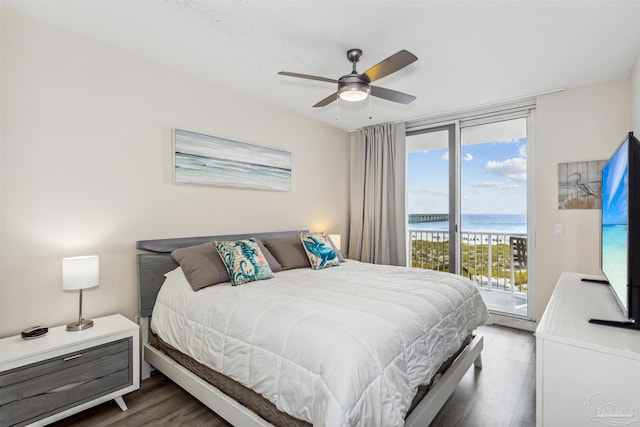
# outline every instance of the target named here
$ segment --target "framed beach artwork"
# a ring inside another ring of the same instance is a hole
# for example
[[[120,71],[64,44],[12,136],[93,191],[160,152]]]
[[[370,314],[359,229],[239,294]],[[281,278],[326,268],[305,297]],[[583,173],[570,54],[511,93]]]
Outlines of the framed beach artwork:
[[[558,164],[558,209],[601,209],[601,175],[602,169],[607,161],[605,160],[598,160],[596,161],[589,161],[565,163]]]
[[[173,182],[177,184],[194,184],[277,191],[291,191],[291,156],[290,152],[244,143],[174,128],[173,137]]]

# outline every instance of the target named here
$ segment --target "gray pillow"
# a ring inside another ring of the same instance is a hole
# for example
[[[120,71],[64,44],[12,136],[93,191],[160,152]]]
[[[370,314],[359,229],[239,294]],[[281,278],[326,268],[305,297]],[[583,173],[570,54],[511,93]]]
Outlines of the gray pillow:
[[[230,277],[228,271],[215,247],[210,241],[203,244],[177,249],[171,253],[172,257],[179,263],[189,283],[195,292],[196,291],[217,284],[230,281]]]
[[[276,259],[273,255],[265,245],[262,240],[256,239],[260,248],[270,267],[273,273],[275,273],[283,270],[282,266]]]
[[[293,236],[267,238],[263,239],[263,243],[279,263],[284,271],[285,270],[299,268],[310,268],[311,264],[310,263],[299,236],[295,235]]]

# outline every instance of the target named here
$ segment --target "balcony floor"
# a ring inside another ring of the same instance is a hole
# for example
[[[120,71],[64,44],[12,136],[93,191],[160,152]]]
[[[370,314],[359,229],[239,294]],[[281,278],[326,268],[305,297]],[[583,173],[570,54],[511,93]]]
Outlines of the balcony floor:
[[[489,290],[485,287],[478,287],[479,290],[489,310],[510,314],[527,317],[527,293],[515,292],[513,296],[510,291],[507,291],[496,289]]]

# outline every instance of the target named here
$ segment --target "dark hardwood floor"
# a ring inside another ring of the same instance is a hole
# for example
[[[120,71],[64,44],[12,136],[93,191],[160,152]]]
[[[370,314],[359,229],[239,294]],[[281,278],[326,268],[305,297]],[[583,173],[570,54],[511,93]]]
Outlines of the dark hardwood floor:
[[[532,333],[498,326],[484,326],[479,329],[484,336],[483,369],[470,369],[434,421],[432,427],[494,427],[507,426],[535,427],[535,341]],[[53,424],[53,426],[94,427],[119,426],[132,427],[151,425],[156,426],[201,426],[216,427],[230,425],[161,374],[157,374],[142,382],[141,389],[124,397],[129,409],[123,413],[113,400]]]
[[[463,378],[454,392],[431,425],[433,427],[463,426],[468,427],[499,427],[503,426],[524,427],[535,427],[535,341],[533,333],[499,326],[485,326],[478,329],[484,335],[484,348],[482,356],[483,369],[470,369]]]

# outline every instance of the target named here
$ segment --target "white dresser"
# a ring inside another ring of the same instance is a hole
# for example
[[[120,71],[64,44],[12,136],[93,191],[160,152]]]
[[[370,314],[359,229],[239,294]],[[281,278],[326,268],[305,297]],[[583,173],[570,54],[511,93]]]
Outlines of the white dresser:
[[[623,329],[587,323],[589,318],[598,318],[610,320],[626,320],[609,286],[594,283],[580,282],[581,277],[597,277],[573,273],[562,273],[536,331],[536,426],[555,427],[622,425],[640,425],[640,331]]]

